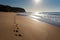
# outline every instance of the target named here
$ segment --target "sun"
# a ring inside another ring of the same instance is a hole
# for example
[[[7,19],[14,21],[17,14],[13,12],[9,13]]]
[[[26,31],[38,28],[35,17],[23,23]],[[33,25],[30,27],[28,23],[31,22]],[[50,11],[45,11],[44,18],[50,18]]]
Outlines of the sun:
[[[37,4],[43,0],[34,0],[36,4]]]

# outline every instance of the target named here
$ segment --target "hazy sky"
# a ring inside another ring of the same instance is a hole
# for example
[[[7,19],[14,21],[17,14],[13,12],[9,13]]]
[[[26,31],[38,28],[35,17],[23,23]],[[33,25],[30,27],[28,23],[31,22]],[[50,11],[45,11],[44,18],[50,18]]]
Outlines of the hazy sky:
[[[28,12],[29,12],[42,11],[48,11],[46,12],[51,11],[60,12],[60,0],[39,0],[39,2],[36,0],[0,0],[0,4],[13,6],[14,7],[19,7],[23,8]]]

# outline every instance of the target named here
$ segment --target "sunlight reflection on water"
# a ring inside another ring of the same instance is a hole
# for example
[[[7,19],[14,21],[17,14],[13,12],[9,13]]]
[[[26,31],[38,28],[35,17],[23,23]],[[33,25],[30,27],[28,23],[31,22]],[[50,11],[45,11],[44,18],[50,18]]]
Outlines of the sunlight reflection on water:
[[[29,12],[31,13],[27,12],[29,13],[19,13],[19,16],[23,16],[21,15],[26,16],[27,16],[34,19],[41,21],[42,21],[55,25],[60,26],[60,12],[33,12],[35,13]]]

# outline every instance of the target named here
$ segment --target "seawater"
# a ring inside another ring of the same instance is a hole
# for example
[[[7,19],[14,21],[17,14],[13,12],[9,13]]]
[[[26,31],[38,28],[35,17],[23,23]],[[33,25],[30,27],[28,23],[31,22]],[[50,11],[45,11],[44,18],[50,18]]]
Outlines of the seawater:
[[[36,20],[45,22],[56,26],[60,27],[60,12],[37,12],[39,13],[33,12],[27,12],[25,13],[16,13],[16,15],[23,16],[27,16],[31,18],[36,19]]]

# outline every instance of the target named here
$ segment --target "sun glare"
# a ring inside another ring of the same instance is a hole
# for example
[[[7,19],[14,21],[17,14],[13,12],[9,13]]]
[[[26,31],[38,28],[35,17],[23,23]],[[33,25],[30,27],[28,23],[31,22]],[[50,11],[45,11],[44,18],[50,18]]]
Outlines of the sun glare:
[[[34,0],[37,5],[40,1],[41,3],[41,0]]]
[[[39,12],[35,12],[34,15],[39,15]]]

